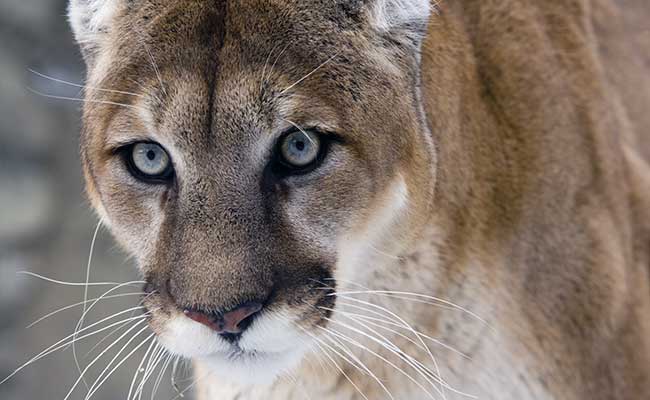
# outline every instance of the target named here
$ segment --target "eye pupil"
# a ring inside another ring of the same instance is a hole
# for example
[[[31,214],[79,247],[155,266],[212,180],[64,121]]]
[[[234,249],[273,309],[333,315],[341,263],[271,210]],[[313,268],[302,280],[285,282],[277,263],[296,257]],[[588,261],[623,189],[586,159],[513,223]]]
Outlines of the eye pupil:
[[[304,142],[305,141],[297,141],[295,145],[296,147],[299,151],[304,151],[304,150],[306,146]]]
[[[147,158],[151,161],[152,161],[156,158],[156,154],[153,150],[149,150],[147,153]]]

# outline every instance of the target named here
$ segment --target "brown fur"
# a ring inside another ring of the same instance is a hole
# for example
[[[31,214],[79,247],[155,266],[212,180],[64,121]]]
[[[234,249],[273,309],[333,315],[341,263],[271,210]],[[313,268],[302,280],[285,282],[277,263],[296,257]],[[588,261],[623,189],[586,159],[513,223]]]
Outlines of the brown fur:
[[[108,92],[88,91],[88,100],[128,103],[138,109],[88,102],[85,107],[82,151],[90,199],[124,246],[136,256],[145,275],[159,294],[148,299],[148,307],[160,307],[151,322],[158,334],[182,306],[221,312],[248,300],[264,302],[269,310],[293,310],[307,330],[329,325],[327,317],[309,307],[335,304],[314,282],[347,275],[341,259],[341,238],[359,238],[376,228],[381,211],[392,204],[391,189],[401,175],[408,190],[408,210],[378,239],[384,253],[399,252],[400,262],[382,259],[370,266],[366,286],[434,295],[476,311],[494,328],[431,306],[368,296],[413,322],[423,333],[440,338],[472,356],[471,362],[445,353],[438,355],[444,377],[460,389],[486,399],[650,399],[650,113],[650,51],[649,8],[645,0],[614,2],[603,0],[466,0],[443,3],[431,18],[421,52],[416,32],[375,33],[368,25],[365,1],[314,1],[266,0],[239,2],[188,0],[169,2],[146,0],[124,3],[97,46],[86,47],[90,85],[147,95],[147,99]],[[344,142],[334,145],[330,160],[313,177],[284,181],[270,178],[263,167],[272,138],[291,126],[286,121],[338,133]],[[111,150],[122,137],[144,139],[153,136],[173,149],[178,178],[172,187],[148,187],[131,179]],[[312,398],[359,398],[359,394],[336,368],[323,373],[304,363],[294,373]],[[264,389],[225,385],[216,375],[201,382],[202,398],[301,398],[297,385],[282,381]],[[409,381],[366,352],[356,354],[402,398],[424,398]],[[343,368],[369,399],[386,397],[378,384],[349,366]],[[138,108],[153,110],[153,121],[145,121]],[[394,337],[404,350],[414,345]],[[337,289],[355,290],[339,280]]]
[[[647,78],[650,43],[647,27],[632,24],[632,17],[650,11],[642,1],[628,2],[626,9],[607,2],[561,1],[538,3],[519,1],[470,1],[446,5],[442,18],[432,20],[423,66],[429,113],[432,129],[440,153],[437,198],[439,224],[448,232],[448,247],[453,249],[452,260],[468,252],[488,253],[488,260],[496,253],[503,263],[497,267],[507,273],[507,282],[498,283],[512,290],[512,300],[525,311],[525,319],[510,323],[525,346],[543,360],[535,373],[542,376],[555,398],[637,399],[649,397],[649,354],[648,225],[648,164],[637,158],[648,138],[647,115],[631,120],[625,110],[647,107],[650,82]],[[626,16],[629,33],[637,36],[636,45],[615,43],[594,24],[606,18],[620,29]],[[601,57],[607,51],[628,55],[624,58]]]

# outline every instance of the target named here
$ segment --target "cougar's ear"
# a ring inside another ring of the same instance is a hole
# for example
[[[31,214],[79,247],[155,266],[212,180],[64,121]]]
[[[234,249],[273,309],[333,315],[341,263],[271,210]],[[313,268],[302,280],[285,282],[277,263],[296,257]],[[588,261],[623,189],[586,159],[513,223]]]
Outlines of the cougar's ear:
[[[407,41],[419,46],[426,33],[427,26],[433,7],[430,0],[366,0],[370,21],[374,29],[399,41]]]
[[[69,19],[73,32],[77,41],[81,48],[83,56],[87,64],[91,64],[104,36],[109,32],[115,15],[122,1],[120,0],[70,0],[68,11]]]

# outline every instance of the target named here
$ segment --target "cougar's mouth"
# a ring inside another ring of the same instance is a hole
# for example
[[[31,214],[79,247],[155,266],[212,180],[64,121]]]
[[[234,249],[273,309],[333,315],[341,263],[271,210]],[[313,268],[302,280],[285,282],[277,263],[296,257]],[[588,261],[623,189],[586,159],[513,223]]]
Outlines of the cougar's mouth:
[[[284,322],[288,315],[282,312],[265,312],[257,318],[237,340],[230,341],[204,324],[191,319],[181,313],[176,313],[159,325],[158,339],[169,352],[196,361],[223,380],[247,384],[260,384],[271,383],[282,373],[297,366],[309,348],[310,336]]]
[[[273,298],[264,303],[246,302],[224,312],[207,313],[201,308],[190,308],[179,306],[165,291],[163,284],[158,292],[151,284],[145,286],[144,304],[149,315],[149,321],[161,344],[172,354],[195,361],[219,378],[236,383],[253,384],[271,383],[282,374],[297,367],[314,343],[314,326],[323,324],[330,312],[324,310],[332,305],[332,297],[322,290],[303,290],[304,298],[294,292],[292,301],[283,297]]]

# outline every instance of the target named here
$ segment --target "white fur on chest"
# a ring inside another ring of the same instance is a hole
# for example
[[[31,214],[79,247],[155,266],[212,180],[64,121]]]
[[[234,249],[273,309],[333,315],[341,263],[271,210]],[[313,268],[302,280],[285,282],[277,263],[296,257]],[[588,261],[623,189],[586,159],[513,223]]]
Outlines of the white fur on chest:
[[[487,336],[481,341],[477,352],[473,354],[470,362],[446,366],[448,379],[457,387],[479,399],[488,400],[549,400],[553,399],[535,375],[536,371],[531,368],[532,363],[521,347],[517,345],[513,346],[511,339],[497,331],[491,332],[486,331],[481,333]],[[446,400],[464,399],[464,397],[452,394]]]
[[[398,309],[406,318],[410,315],[422,315],[423,310],[437,311],[442,317],[441,324],[452,326],[451,330],[441,329],[432,335],[470,357],[466,358],[437,346],[429,346],[438,364],[443,379],[454,389],[465,394],[456,393],[451,390],[443,390],[444,396],[432,391],[436,400],[463,400],[475,398],[483,400],[554,400],[537,376],[544,368],[528,352],[524,337],[531,337],[524,333],[515,333],[509,330],[520,318],[510,305],[517,302],[509,292],[496,293],[485,287],[479,273],[464,279],[461,292],[454,297],[454,302],[485,319],[489,325],[462,311],[450,309],[437,310],[427,305],[414,306]],[[328,368],[327,373],[318,369],[300,369],[293,372],[290,377],[283,378],[271,386],[243,388],[219,384],[216,379],[206,387],[206,392],[198,400],[297,400],[301,399],[324,400],[365,400],[335,368]],[[394,399],[419,400],[432,399],[421,390],[391,368],[362,352],[357,353],[372,371],[387,378],[385,382]],[[369,376],[351,375],[352,379],[364,392],[370,400],[391,398],[378,388]],[[426,331],[426,321],[412,321],[421,331]],[[425,363],[428,359],[425,354],[409,351]],[[421,275],[419,290],[427,290]],[[477,265],[473,271],[486,270]]]

